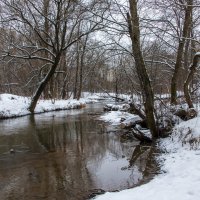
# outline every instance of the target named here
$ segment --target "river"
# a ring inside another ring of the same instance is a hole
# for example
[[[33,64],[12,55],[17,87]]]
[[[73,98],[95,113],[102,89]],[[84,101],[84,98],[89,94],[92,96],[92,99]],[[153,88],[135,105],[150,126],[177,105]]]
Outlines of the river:
[[[142,183],[150,179],[157,170],[154,158],[155,150],[151,147],[146,146],[140,147],[136,141],[128,142],[122,142],[119,135],[120,130],[106,125],[97,119],[103,111],[103,103],[88,104],[87,107],[80,110],[72,110],[46,113],[33,116],[27,116],[14,119],[9,119],[0,121],[0,200],[38,200],[42,199],[53,200],[82,200],[87,199],[88,195],[96,189],[101,189],[107,191],[114,191],[132,187]]]

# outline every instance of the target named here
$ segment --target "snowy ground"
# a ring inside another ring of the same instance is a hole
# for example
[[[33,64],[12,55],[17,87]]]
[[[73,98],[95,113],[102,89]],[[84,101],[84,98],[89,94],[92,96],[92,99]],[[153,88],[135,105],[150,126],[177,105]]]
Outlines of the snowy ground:
[[[161,139],[158,144],[165,153],[158,157],[158,161],[161,165],[161,172],[164,172],[157,176],[150,182],[141,186],[132,189],[124,190],[119,192],[107,193],[96,197],[95,200],[150,200],[175,200],[179,199],[184,200],[200,200],[200,146],[200,117],[198,117],[193,119],[186,122],[182,122],[174,128],[173,135],[169,138]],[[118,123],[120,116],[116,114],[109,114],[112,118],[111,122],[115,121],[114,117]],[[105,115],[102,119],[109,121],[109,116],[108,114],[106,118]]]
[[[56,100],[54,103],[50,100],[39,100],[35,109],[35,113],[41,113],[51,111],[69,109],[74,109],[84,107],[87,103],[91,103],[96,102],[103,98],[103,94],[97,94],[84,93],[84,98],[82,98],[78,101],[73,99],[65,100]],[[2,118],[6,118],[22,116],[30,114],[30,113],[27,109],[30,103],[31,99],[31,98],[19,96],[11,94],[0,94],[0,119]]]
[[[83,107],[88,103],[94,103],[100,101],[98,100],[107,99],[111,99],[111,96],[115,96],[115,94],[99,93],[93,93],[86,92],[82,93],[82,98],[78,101],[73,99],[65,100],[56,100],[53,104],[51,100],[39,100],[35,109],[35,113],[41,113],[51,111],[69,109],[74,109],[78,108]],[[30,97],[24,97],[11,94],[0,94],[0,119],[4,118],[8,118],[22,116],[30,114],[30,113],[27,109],[30,103],[31,99]],[[120,98],[124,98],[128,100],[131,97],[128,95],[119,95]]]
[[[101,116],[100,119],[106,122],[108,122],[112,125],[119,125],[122,123],[120,122],[126,123],[130,121],[132,121],[133,122],[142,119],[139,116],[131,114],[127,112],[119,111],[111,111],[109,112],[108,112]]]

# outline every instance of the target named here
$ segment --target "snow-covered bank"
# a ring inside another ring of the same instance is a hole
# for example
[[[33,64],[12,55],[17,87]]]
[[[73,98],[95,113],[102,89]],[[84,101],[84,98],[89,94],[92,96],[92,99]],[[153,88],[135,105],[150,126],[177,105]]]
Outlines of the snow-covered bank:
[[[124,123],[133,122],[137,121],[141,119],[139,116],[133,114],[127,113],[129,112],[115,111],[111,111],[106,113],[100,117],[100,120],[102,120],[106,122],[108,122],[112,125],[119,125],[123,122]]]
[[[148,183],[132,189],[129,189],[118,192],[108,193],[96,197],[95,200],[142,200],[175,200],[179,199],[184,200],[200,200],[200,164],[200,128],[200,117],[198,117],[193,119],[186,122],[182,122],[174,128],[173,134],[169,138],[161,139],[158,143],[159,146],[165,153],[159,156],[158,161],[161,165],[161,170],[162,174],[156,176],[153,180]]]
[[[0,119],[16,117],[32,114],[27,109],[30,103],[31,99],[32,98],[17,96],[18,95],[6,94],[1,94],[0,97]],[[86,99],[82,99],[78,101],[76,100],[71,99],[69,100],[56,100],[54,103],[50,100],[39,100],[36,107],[35,112],[36,113],[40,113],[52,111],[70,109],[75,109],[84,107],[90,100]]]

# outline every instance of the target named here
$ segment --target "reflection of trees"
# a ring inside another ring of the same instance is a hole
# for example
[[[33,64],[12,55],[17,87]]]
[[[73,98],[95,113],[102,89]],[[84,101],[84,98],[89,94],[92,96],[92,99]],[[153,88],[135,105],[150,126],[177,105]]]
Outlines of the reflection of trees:
[[[67,181],[70,186],[70,183],[77,184],[77,182],[73,179],[78,179],[84,181],[85,177],[92,185],[92,182],[88,171],[87,170],[88,163],[94,166],[99,167],[107,154],[107,153],[112,154],[116,159],[120,159],[123,154],[121,144],[117,135],[113,134],[97,134],[102,125],[96,122],[86,115],[81,115],[73,119],[67,118],[65,122],[56,122],[54,118],[51,123],[51,125],[44,130],[43,128],[37,129],[37,135],[40,140],[41,144],[45,146],[49,151],[63,152],[65,155],[66,162],[70,162],[66,166],[66,175],[68,176]],[[79,187],[74,185],[71,187]],[[84,183],[82,184],[89,185]]]
[[[134,176],[134,170],[136,166],[137,168],[142,175],[143,176],[139,178],[144,181],[147,180],[152,177],[152,173],[153,174],[158,170],[156,166],[155,158],[154,157],[154,153],[156,150],[157,149],[153,146],[147,146],[137,145],[134,150],[130,160],[129,163],[129,169],[132,169],[133,171],[132,175]],[[138,185],[138,182],[137,183]]]
[[[34,116],[28,116],[23,118],[7,120],[6,122],[5,122],[7,126],[10,126],[10,129],[8,128],[3,129],[3,135],[0,135],[0,146],[3,145],[3,148],[0,149],[0,153],[9,152],[10,149],[13,148],[18,152],[24,152],[28,151],[33,152],[43,152],[44,150],[43,146],[41,146],[41,144],[35,134],[35,131]],[[12,120],[14,125],[17,127],[13,127],[13,126],[9,124],[12,123]]]
[[[30,152],[43,152],[44,147],[50,153],[32,155],[32,154],[25,155],[25,158],[17,160],[17,167],[13,166],[11,175],[19,177],[20,181],[14,189],[16,193],[21,192],[20,188],[24,188],[24,192],[28,197],[26,198],[31,200],[30,195],[40,198],[55,199],[61,199],[78,200],[77,190],[83,193],[91,189],[94,185],[93,178],[91,172],[87,169],[88,163],[97,168],[102,162],[109,152],[115,159],[120,159],[123,155],[130,156],[130,146],[126,144],[120,143],[118,135],[111,133],[97,134],[102,127],[102,124],[100,124],[87,115],[82,115],[76,116],[68,116],[65,118],[61,118],[51,117],[47,123],[47,119],[43,119],[37,120],[37,118],[33,116],[25,129],[27,134],[19,134],[15,136],[0,136],[0,141],[3,141],[8,144],[10,140],[12,144],[22,142],[34,150]],[[130,160],[130,168],[133,173],[133,180],[135,170],[134,165],[141,173],[146,173],[146,167],[150,161],[146,158],[150,155],[148,150],[145,152],[137,154],[141,149],[137,150],[137,146],[131,159]],[[2,164],[3,168],[7,170],[5,164]],[[23,167],[19,168],[18,164]],[[14,142],[9,139],[16,140]]]

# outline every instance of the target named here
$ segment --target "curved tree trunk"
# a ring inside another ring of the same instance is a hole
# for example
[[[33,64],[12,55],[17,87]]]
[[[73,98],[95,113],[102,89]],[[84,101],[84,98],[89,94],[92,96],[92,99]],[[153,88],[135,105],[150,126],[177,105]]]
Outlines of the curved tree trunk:
[[[133,54],[135,61],[135,63],[137,74],[139,78],[141,88],[144,95],[144,103],[146,118],[148,126],[151,132],[153,138],[157,138],[158,136],[158,132],[155,120],[154,113],[154,96],[151,85],[150,81],[146,68],[143,57],[140,45],[140,35],[139,24],[139,20],[137,12],[137,0],[129,0],[130,7],[130,11],[131,17],[128,12],[127,15],[129,30],[130,37],[132,41],[132,46]]]

